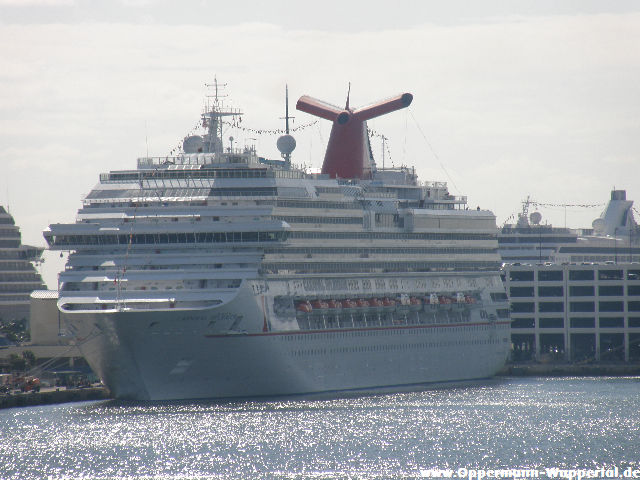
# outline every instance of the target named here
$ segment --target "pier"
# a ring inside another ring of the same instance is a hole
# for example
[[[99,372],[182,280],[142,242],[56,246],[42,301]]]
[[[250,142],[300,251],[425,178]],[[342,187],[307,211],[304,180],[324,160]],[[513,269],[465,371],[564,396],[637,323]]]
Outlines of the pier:
[[[45,405],[95,400],[104,400],[110,398],[108,389],[101,387],[77,388],[70,389],[62,388],[47,388],[37,392],[19,393],[7,395],[0,395],[0,409],[17,407]]]

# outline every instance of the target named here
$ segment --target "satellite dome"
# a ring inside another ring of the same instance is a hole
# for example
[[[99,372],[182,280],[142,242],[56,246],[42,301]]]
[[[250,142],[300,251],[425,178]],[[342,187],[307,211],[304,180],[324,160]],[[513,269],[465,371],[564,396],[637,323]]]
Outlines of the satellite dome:
[[[597,218],[592,222],[592,226],[595,232],[598,233],[602,234],[604,232],[605,228],[605,221],[601,218]]]
[[[203,147],[204,145],[202,136],[190,136],[185,138],[183,142],[183,150],[185,154],[198,153],[203,152]]]
[[[535,225],[539,225],[542,218],[542,217],[541,213],[536,211],[530,214],[530,221]]]
[[[277,147],[281,154],[286,155],[291,154],[296,147],[296,142],[294,138],[290,135],[286,134],[287,135],[280,136],[277,141]]]

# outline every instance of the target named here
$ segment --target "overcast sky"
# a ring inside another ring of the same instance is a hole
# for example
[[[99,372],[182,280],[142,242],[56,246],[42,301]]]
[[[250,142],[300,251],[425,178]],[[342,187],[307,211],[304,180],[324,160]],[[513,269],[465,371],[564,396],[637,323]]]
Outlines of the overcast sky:
[[[412,92],[415,100],[409,109],[374,120],[369,126],[389,138],[386,164],[415,166],[422,180],[448,181],[451,193],[468,196],[470,205],[493,209],[499,225],[520,209],[524,197],[551,204],[604,204],[612,188],[626,189],[628,198],[640,200],[640,2],[552,1],[376,1],[270,2],[164,1],[0,0],[0,204],[8,205],[23,233],[23,243],[45,245],[41,233],[49,223],[72,222],[84,196],[97,183],[100,172],[134,168],[139,155],[167,155],[196,124],[207,88],[215,76],[227,85],[228,103],[245,111],[243,126],[261,131],[283,128],[285,83],[288,87],[295,128],[316,120],[293,108],[298,97],[306,93],[342,107],[351,81],[351,106],[359,106],[402,92]],[[322,121],[295,133],[298,143],[293,162],[317,168],[321,165],[330,124]],[[275,134],[250,134],[228,130],[238,145],[255,143],[261,156],[278,159]],[[603,208],[566,208],[568,227],[587,227]],[[48,253],[43,275],[53,289],[60,262],[56,254]],[[540,208],[544,220],[563,227],[565,208]],[[380,165],[382,148],[377,137],[373,139],[374,152]]]

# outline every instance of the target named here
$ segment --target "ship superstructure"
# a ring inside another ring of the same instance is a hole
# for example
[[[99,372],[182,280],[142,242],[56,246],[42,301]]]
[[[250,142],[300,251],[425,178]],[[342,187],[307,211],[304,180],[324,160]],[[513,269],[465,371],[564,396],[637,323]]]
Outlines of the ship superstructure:
[[[466,198],[451,195],[443,182],[420,183],[413,168],[376,169],[373,162],[362,177],[344,178],[326,173],[316,175],[291,166],[289,159],[296,142],[282,141],[284,161],[264,161],[253,148],[223,147],[221,124],[225,116],[241,115],[239,111],[223,109],[216,100],[203,116],[206,134],[185,139],[183,153],[172,156],[139,158],[136,170],[106,172],[85,199],[74,224],[52,224],[44,234],[51,249],[71,251],[66,268],[60,275],[60,307],[67,330],[73,333],[85,357],[116,397],[146,399],[252,396],[387,387],[490,377],[504,364],[509,348],[509,309],[500,277],[495,216],[489,211],[467,209]]]

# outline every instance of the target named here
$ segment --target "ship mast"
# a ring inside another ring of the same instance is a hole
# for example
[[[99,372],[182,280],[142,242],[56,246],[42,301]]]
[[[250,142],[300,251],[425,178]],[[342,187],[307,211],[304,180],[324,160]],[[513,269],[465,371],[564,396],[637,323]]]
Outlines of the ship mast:
[[[226,97],[226,95],[221,95],[219,90],[227,85],[218,83],[217,79],[214,75],[214,84],[205,84],[206,87],[214,89],[214,94],[206,96],[213,100],[207,104],[205,113],[202,114],[203,126],[207,129],[207,133],[204,137],[204,145],[203,151],[207,153],[223,153],[223,142],[222,138],[223,132],[223,117],[231,116],[234,117],[240,117],[244,114],[239,109],[225,108],[221,99]]]
[[[296,140],[288,133],[290,132],[289,125],[289,119],[296,118],[289,115],[288,96],[288,85],[285,86],[285,117],[281,117],[281,119],[285,119],[285,134],[277,139],[277,147],[281,153],[282,156],[285,161],[285,168],[289,169],[291,165],[291,154],[296,146]]]

